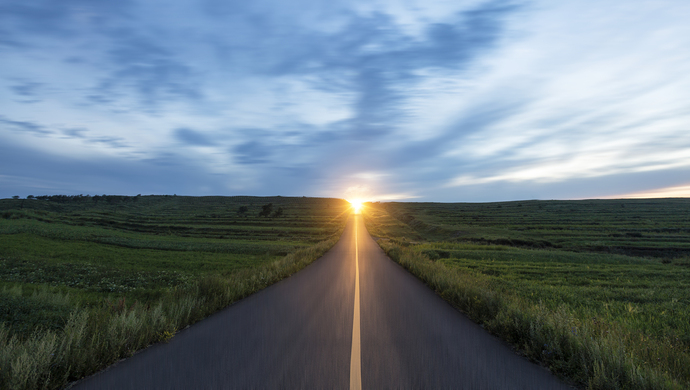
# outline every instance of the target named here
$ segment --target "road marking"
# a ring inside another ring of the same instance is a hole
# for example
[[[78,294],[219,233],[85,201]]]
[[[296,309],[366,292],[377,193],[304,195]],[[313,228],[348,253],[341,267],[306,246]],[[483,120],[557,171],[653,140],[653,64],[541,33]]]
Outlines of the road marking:
[[[354,308],[352,345],[351,354],[350,379],[350,390],[361,390],[361,353],[360,330],[360,303],[359,280],[358,253],[358,237],[357,222],[355,222],[355,260],[356,270]]]

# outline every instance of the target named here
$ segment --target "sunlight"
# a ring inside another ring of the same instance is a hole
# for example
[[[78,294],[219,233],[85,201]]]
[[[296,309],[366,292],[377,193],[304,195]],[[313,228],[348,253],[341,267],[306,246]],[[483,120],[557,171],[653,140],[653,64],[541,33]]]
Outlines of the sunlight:
[[[350,203],[353,209],[355,214],[360,214],[361,210],[363,206],[363,202],[361,200],[357,199],[353,200],[349,200]]]
[[[647,198],[690,198],[690,185],[680,185],[682,186],[667,187],[633,193],[623,194],[613,196],[605,197],[603,198],[609,198],[613,199],[622,198],[638,198],[642,199]]]

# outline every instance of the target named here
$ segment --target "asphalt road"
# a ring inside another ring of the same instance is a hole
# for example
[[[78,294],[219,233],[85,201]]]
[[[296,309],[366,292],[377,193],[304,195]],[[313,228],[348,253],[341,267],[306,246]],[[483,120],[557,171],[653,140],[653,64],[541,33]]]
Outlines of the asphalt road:
[[[360,216],[352,216],[339,242],[324,256],[298,273],[243,300],[178,333],[169,343],[155,345],[97,374],[75,384],[73,389],[299,389],[395,388],[434,389],[563,389],[569,388],[544,369],[518,356],[506,345],[469,320],[440,298],[430,289],[387,257],[367,232]]]

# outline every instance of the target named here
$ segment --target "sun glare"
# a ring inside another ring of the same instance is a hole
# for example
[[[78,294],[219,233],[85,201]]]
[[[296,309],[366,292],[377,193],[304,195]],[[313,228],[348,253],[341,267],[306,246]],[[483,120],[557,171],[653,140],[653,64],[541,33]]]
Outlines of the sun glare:
[[[360,214],[362,207],[362,201],[358,200],[350,200],[351,206],[353,207],[355,214]]]

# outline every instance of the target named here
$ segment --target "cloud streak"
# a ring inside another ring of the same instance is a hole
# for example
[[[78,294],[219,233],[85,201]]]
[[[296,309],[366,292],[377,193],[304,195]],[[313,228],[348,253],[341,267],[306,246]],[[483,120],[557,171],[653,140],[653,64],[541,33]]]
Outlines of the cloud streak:
[[[37,135],[43,135],[52,134],[53,132],[38,124],[30,121],[20,121],[8,119],[0,115],[0,126],[2,126],[6,129]]]

